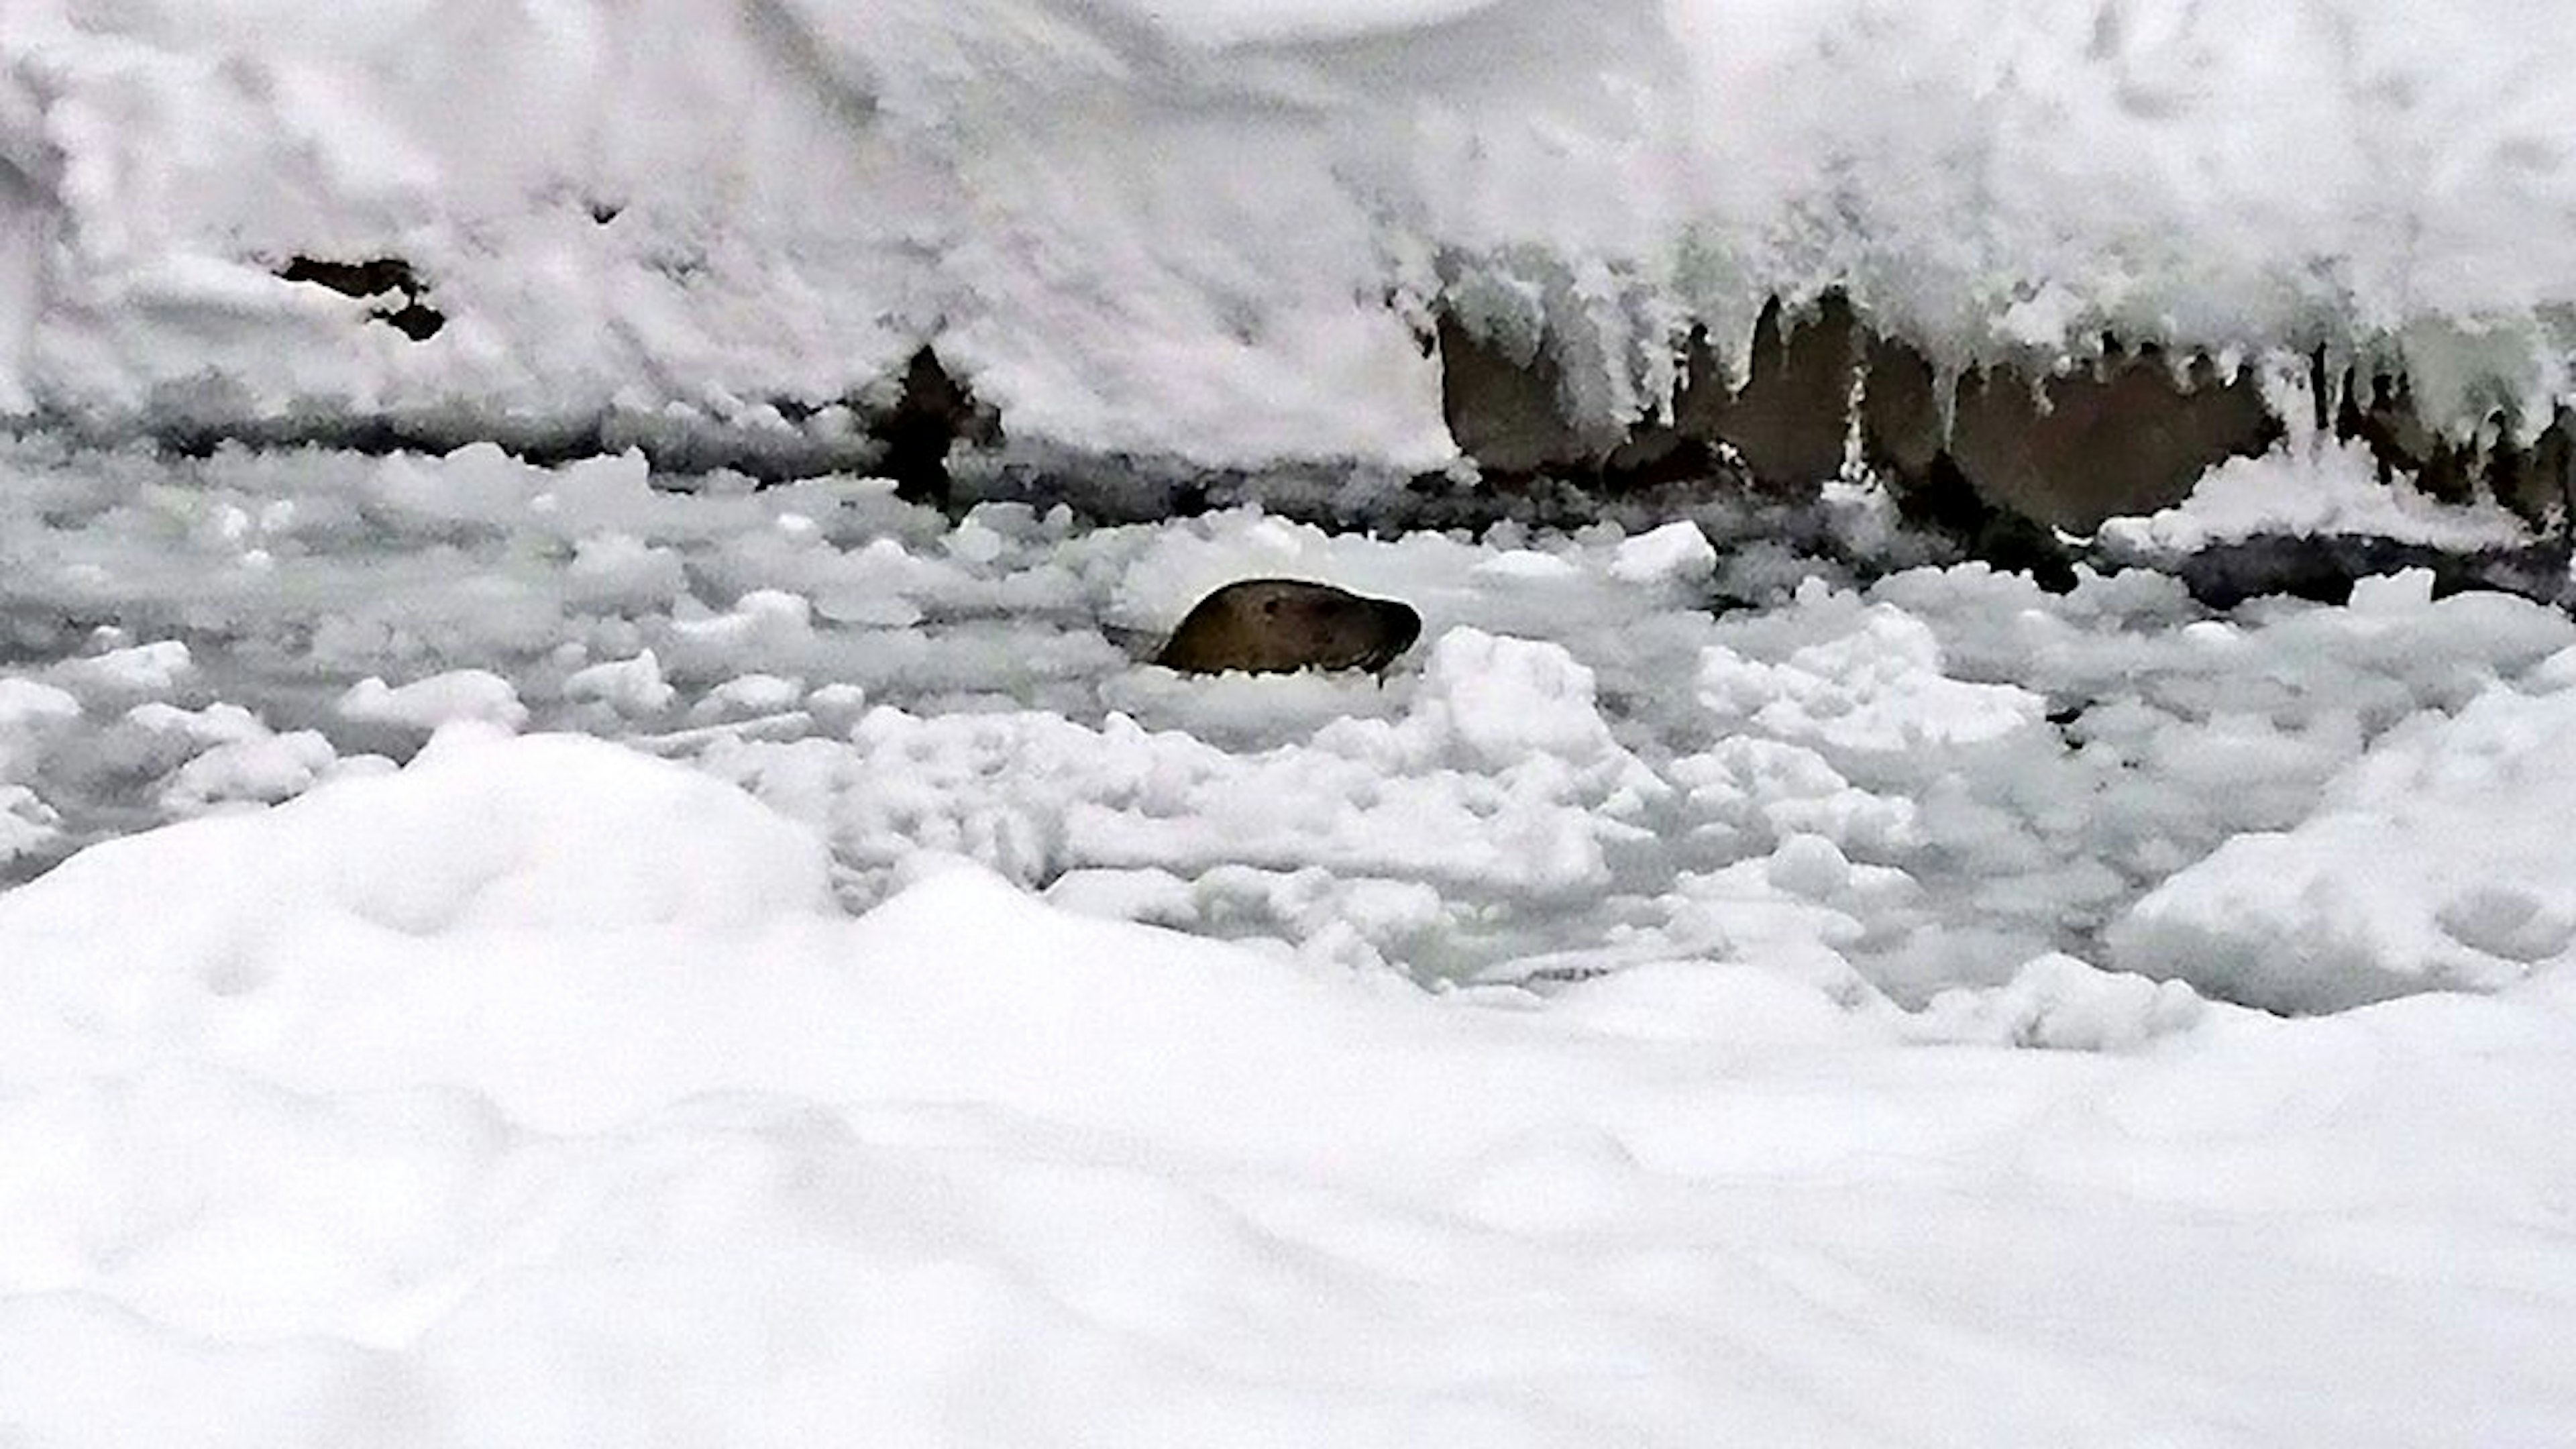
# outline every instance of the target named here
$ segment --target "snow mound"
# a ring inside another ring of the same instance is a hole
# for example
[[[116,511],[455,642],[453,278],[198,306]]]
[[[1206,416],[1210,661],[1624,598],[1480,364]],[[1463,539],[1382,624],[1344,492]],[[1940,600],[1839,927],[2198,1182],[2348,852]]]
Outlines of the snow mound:
[[[1930,1040],[1997,1041],[2044,1048],[2087,1051],[2132,1050],[2196,1027],[2204,1018],[2207,1003],[2185,983],[2102,971],[2072,956],[2056,953],[2025,963],[2005,986],[1986,990],[1955,990],[1937,995],[1918,1019],[1907,1023],[1908,1033]]]
[[[2137,556],[2171,560],[2212,545],[2265,536],[2344,535],[2383,538],[2461,552],[2524,546],[2532,541],[2528,526],[2490,499],[2463,505],[2439,503],[2422,495],[2402,478],[2383,483],[2369,449],[2360,443],[2317,440],[2309,447],[2227,460],[2208,470],[2182,504],[2145,517],[2109,519],[2099,532],[2102,542]]]
[[[718,781],[596,740],[563,735],[507,740],[470,725],[445,730],[402,772],[337,780],[270,810],[220,815],[101,845],[68,861],[37,885],[0,899],[7,930],[64,948],[98,940],[88,913],[125,881],[153,881],[152,931],[171,942],[201,939],[254,941],[310,912],[342,912],[388,931],[425,936],[465,926],[496,931],[611,921],[742,929],[825,902],[825,856],[814,838]]]
[[[1465,767],[1500,772],[1530,757],[1560,760],[1579,767],[1623,758],[1596,706],[1595,676],[1560,644],[1496,636],[1468,626],[1446,632],[1432,647],[1411,720],[1397,731],[1410,751],[1419,754],[1449,753]]]
[[[2475,698],[2453,718],[2424,717],[2394,731],[2328,785],[2320,810],[2289,830],[2241,835],[2148,893],[2108,935],[2121,969],[2189,982],[2207,994],[2288,1011],[2331,1011],[2420,990],[2499,990],[2567,960],[2576,941],[2576,850],[2565,824],[2576,812],[2576,783],[2563,764],[2576,749],[2576,689],[2531,695],[2501,685]]]
[[[1873,604],[1856,618],[1846,633],[1804,646],[1776,664],[1748,658],[1727,645],[1712,646],[1701,658],[1699,697],[1720,718],[1742,719],[1782,738],[1822,742],[1847,751],[1895,753],[1926,744],[1970,743],[1999,737],[2038,722],[2046,712],[2045,698],[2014,685],[1975,683],[1944,674],[1939,642],[1927,625],[1889,604]]]

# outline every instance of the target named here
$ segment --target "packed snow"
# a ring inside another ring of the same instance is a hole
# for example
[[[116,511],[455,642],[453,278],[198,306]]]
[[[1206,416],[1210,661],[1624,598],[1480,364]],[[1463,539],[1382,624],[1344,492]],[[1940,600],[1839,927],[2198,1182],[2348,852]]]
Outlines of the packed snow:
[[[223,450],[200,462],[23,440],[0,450],[0,854],[0,1131],[0,1428],[28,1443],[1067,1442],[2556,1444],[2576,1422],[2576,1150],[2554,1123],[2576,1080],[2576,899],[2563,754],[2576,728],[2576,625],[2554,608],[2402,575],[2366,582],[2346,608],[2276,598],[2213,614],[2160,574],[2089,575],[2063,597],[1978,566],[1904,570],[1863,586],[1828,560],[1713,546],[1694,524],[1364,538],[1235,510],[1165,525],[1097,528],[1014,504],[943,519],[868,479],[658,478],[633,456],[537,468],[483,444],[440,457]],[[1207,587],[1285,573],[1413,603],[1426,633],[1389,676],[1182,677],[1142,661]],[[2323,465],[2293,448],[2258,464],[2287,481]]]
[[[829,443],[851,429],[850,400],[926,341],[969,376],[1020,445],[1234,466],[1342,458],[1404,472],[1453,457],[1422,329],[1442,309],[1515,356],[1556,355],[1572,420],[1587,431],[1639,417],[1670,396],[1676,341],[1697,322],[1738,365],[1763,300],[1844,286],[1872,318],[1943,359],[2086,353],[2105,329],[2286,369],[2312,345],[2402,364],[2430,421],[2475,426],[2501,406],[2537,429],[2568,390],[2576,284],[2576,10],[2492,0],[2413,6],[2308,0],[2251,13],[2184,0],[1796,0],[1197,0],[945,0],[339,5],[322,14],[250,0],[13,0],[0,37],[0,410],[161,429],[388,414],[464,436],[727,432],[739,447]],[[445,326],[421,340],[377,321],[388,304],[274,276],[294,258],[404,261]]]
[[[2101,530],[2101,539],[2126,557],[2173,562],[2207,546],[2267,537],[2354,537],[2392,540],[2456,552],[2527,547],[2535,541],[2530,526],[2490,499],[2445,504],[2426,497],[2403,476],[2384,479],[2368,449],[2356,443],[2319,442],[2283,456],[2228,459],[2208,469],[2182,504],[2144,517],[2112,519]]]

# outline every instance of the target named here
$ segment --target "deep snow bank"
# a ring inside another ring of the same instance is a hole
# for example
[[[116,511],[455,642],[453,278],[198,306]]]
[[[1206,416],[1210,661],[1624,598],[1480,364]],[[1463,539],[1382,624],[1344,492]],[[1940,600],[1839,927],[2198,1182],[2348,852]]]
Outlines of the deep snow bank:
[[[830,434],[849,419],[827,405],[934,337],[1023,441],[1164,454],[1212,465],[1344,457],[1415,470],[1450,457],[1437,366],[1420,348],[1438,309],[1516,357],[1552,351],[1577,425],[1619,423],[1671,396],[1676,341],[1694,318],[1736,351],[1765,295],[1846,285],[1868,313],[1944,358],[2085,345],[2101,330],[2251,353],[2328,341],[2401,353],[2428,416],[2462,422],[2509,402],[2536,426],[2564,386],[2575,278],[2576,11],[2469,0],[2433,11],[2315,0],[2250,15],[2173,0],[1878,5],[1860,0],[1431,0],[1078,4],[1071,0],[647,0],[345,6],[16,0],[0,38],[0,409],[212,419],[322,411],[717,420],[749,433]],[[447,325],[420,342],[369,317],[389,307],[271,275],[295,256],[408,261]]]
[[[2145,1049],[2111,1056],[1906,1044],[1882,1008],[1847,1009],[1794,974],[1717,960],[1668,960],[1567,989],[1544,1007],[1513,991],[1430,997],[1407,987],[1046,907],[971,866],[934,873],[857,919],[813,899],[814,839],[734,792],[607,743],[464,733],[393,777],[338,782],[286,806],[100,845],[0,905],[0,1434],[25,1445],[803,1443],[862,1437],[924,1443],[1687,1445],[1718,1439],[1828,1446],[2070,1442],[2397,1445],[2553,1443],[2576,1415],[2563,1346],[2576,1306],[2563,1229],[2576,1151],[2555,1112],[2576,1084],[2563,978],[2484,1000],[2421,998],[2325,1021],[2277,1022],[2052,958],[1955,1012],[2051,1039]]]

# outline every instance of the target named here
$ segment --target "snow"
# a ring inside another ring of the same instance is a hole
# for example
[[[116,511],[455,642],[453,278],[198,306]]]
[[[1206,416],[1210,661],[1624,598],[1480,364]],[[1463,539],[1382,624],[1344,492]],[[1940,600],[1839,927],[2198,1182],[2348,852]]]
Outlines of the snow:
[[[1591,434],[1653,411],[1694,323],[1737,365],[1763,299],[1836,287],[1939,361],[2080,359],[2103,331],[2212,348],[2287,398],[2316,342],[2365,371],[2399,364],[2432,422],[2546,419],[2576,345],[2576,16],[2520,7],[1819,0],[924,0],[280,6],[249,0],[12,0],[0,36],[0,415],[36,423],[0,438],[0,1444],[1159,1444],[2536,1446],[2575,1439],[2576,1096],[2576,622],[2562,609],[2406,572],[2357,581],[2345,606],[2260,596],[2221,612],[2138,563],[2271,536],[2354,535],[2454,551],[2538,549],[2522,520],[2382,486],[2365,451],[2306,434],[2212,470],[2179,508],[2108,523],[2070,592],[1934,555],[1857,471],[1794,528],[1716,502],[1655,524],[1338,535],[1244,506],[1120,527],[1021,502],[944,515],[847,472],[768,485],[572,443],[725,439],[849,464],[859,418],[925,341],[1002,414],[1018,467],[1299,465],[1345,501],[1455,462],[1425,329],[1445,314],[1509,358],[1554,353],[1571,422]],[[1422,639],[1384,675],[1182,676],[1148,661],[1207,590],[1242,577],[1301,577],[1413,606]],[[447,325],[418,342],[276,269],[293,256],[409,262]],[[260,419],[319,435],[361,416],[471,443],[444,451],[155,446]]]
[[[1972,564],[1845,586],[1783,544],[1764,567],[1811,580],[1713,615],[1700,529],[1338,536],[1245,509],[1127,528],[993,504],[952,521],[845,477],[756,491],[724,479],[658,480],[632,458],[539,468],[475,447],[442,458],[228,450],[195,461],[23,441],[0,453],[0,611],[20,652],[1,674],[0,996],[0,1422],[29,1443],[788,1441],[847,1432],[920,1442],[1340,1442],[1669,1443],[2554,1443],[2576,1419],[2562,1099],[2576,1084],[2560,755],[2576,730],[2576,626],[2559,610],[2407,574],[2363,582],[2346,608],[2269,598],[2213,615],[2162,575],[2084,576],[2062,597]],[[1143,661],[1210,581],[1286,572],[1412,603],[1426,636],[1388,676],[1182,677]]]
[[[2572,18],[2498,0],[2459,0],[2436,14],[2322,0],[2246,17],[2180,0],[1960,0],[1892,9],[1863,0],[1376,0],[1070,5],[1043,0],[722,6],[695,0],[343,7],[322,22],[269,4],[17,0],[0,57],[0,410],[87,418],[99,427],[387,414],[450,433],[488,427],[836,446],[850,436],[849,403],[929,340],[1029,447],[1238,467],[1339,458],[1399,472],[1438,468],[1455,454],[1418,332],[1438,307],[1516,356],[1553,351],[1579,428],[1632,420],[1670,395],[1675,343],[1696,320],[1738,366],[1764,298],[1845,286],[1868,313],[1954,367],[1977,357],[2084,355],[2105,329],[2288,370],[2320,338],[2350,358],[2401,362],[2430,420],[2471,426],[2502,405],[2536,429],[2567,390],[2576,269]],[[419,343],[369,318],[370,304],[270,275],[290,257],[408,260],[447,326]]]
[[[1614,579],[1644,585],[1663,584],[1685,586],[1707,582],[1717,563],[1717,551],[1696,523],[1680,519],[1621,543],[1608,570]]]
[[[488,670],[454,670],[393,688],[372,674],[361,680],[341,696],[336,709],[347,720],[400,726],[426,734],[454,720],[478,720],[510,730],[525,722],[528,716],[511,683]]]
[[[1702,700],[1721,720],[1743,719],[1780,738],[1818,741],[1861,753],[1890,753],[1929,743],[1970,742],[1998,738],[2026,728],[2045,713],[2045,698],[2015,685],[1966,682],[1942,673],[1939,644],[1928,626],[1883,603],[1854,618],[1849,633],[1805,645],[1775,664],[1749,659],[1720,644],[1703,656],[1698,683]],[[1813,603],[1826,597],[1823,588],[1801,585],[1801,601]]]
[[[2254,458],[2229,458],[2204,474],[2184,503],[2143,518],[2116,518],[2105,522],[2099,537],[2132,557],[2175,559],[2207,546],[2262,536],[2356,536],[2385,538],[2457,551],[2528,546],[2533,540],[2528,526],[2491,500],[2478,499],[2468,506],[2445,505],[2426,498],[2402,477],[2381,483],[2375,462],[2364,445],[2319,439]]]
[[[2556,762],[2576,741],[2576,697],[2562,688],[2535,696],[2498,684],[2450,718],[2422,717],[2385,737],[2327,785],[2319,810],[2288,831],[2241,834],[2149,894],[2109,940],[2117,961],[2155,976],[2189,974],[2236,999],[2293,1010],[2334,1010],[2435,984],[2493,991],[2564,957],[2576,939],[2576,866],[2559,823],[2576,803]],[[2555,655],[2543,667],[2563,676],[2564,657]]]
[[[2576,1162],[2546,1109],[2576,1082],[2563,990],[2479,1004],[2429,997],[2352,1018],[2269,1020],[2052,957],[1988,1006],[2018,1038],[2118,1053],[1908,1044],[1903,1022],[1753,967],[1668,962],[1572,986],[1542,1010],[1512,996],[1424,996],[1141,926],[1065,916],[971,864],[934,869],[864,916],[828,904],[820,838],[699,774],[590,739],[505,736],[457,725],[401,774],[329,785],[269,812],[192,823],[97,847],[0,901],[8,942],[0,1282],[0,1403],[30,1443],[599,1442],[664,1432],[771,1443],[851,1426],[907,1441],[1194,1443],[1306,1436],[1389,1445],[1466,1432],[1508,1443],[1696,1442],[1713,1433],[1821,1444],[2127,1440],[2543,1443],[2576,1409],[2553,1348],[2576,1298],[2548,1205]],[[163,897],[147,918],[117,910],[139,878]]]

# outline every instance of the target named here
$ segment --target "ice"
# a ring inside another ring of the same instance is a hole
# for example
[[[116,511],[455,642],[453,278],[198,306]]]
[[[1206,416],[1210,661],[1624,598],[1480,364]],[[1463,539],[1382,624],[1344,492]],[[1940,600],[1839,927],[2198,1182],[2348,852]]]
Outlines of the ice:
[[[1622,543],[1609,566],[1612,578],[1638,584],[1662,584],[1685,587],[1706,582],[1715,567],[1718,555],[1698,525],[1684,519],[1663,526]]]
[[[454,720],[473,720],[511,730],[525,723],[529,715],[510,682],[486,670],[457,670],[393,687],[374,675],[361,680],[340,697],[336,709],[344,717],[357,722],[399,726],[426,734]]]
[[[1969,743],[1996,738],[2033,725],[2046,710],[2043,698],[2016,686],[1962,681],[1942,674],[1938,642],[1928,628],[1889,605],[1878,605],[1856,618],[1847,634],[1803,646],[1775,665],[1747,659],[1725,646],[1712,647],[1702,660],[1699,683],[1702,700],[1724,719],[1743,718],[1780,737],[1818,741],[1852,751],[1885,753],[1923,744]]]
[[[2241,835],[2148,894],[2109,935],[2116,959],[2130,970],[2191,981],[2207,992],[2287,1010],[2332,1010],[2434,986],[2495,991],[2563,958],[2576,936],[2576,896],[2555,813],[2573,807],[2553,760],[2576,736],[2576,696],[2562,690],[2533,695],[2497,685],[2448,720],[2429,715],[2391,733],[2328,784],[2319,810],[2287,830]]]
[[[588,665],[571,673],[563,682],[564,697],[573,701],[595,700],[606,704],[620,714],[632,718],[650,717],[668,710],[678,693],[664,678],[657,655],[648,648],[631,658]]]

